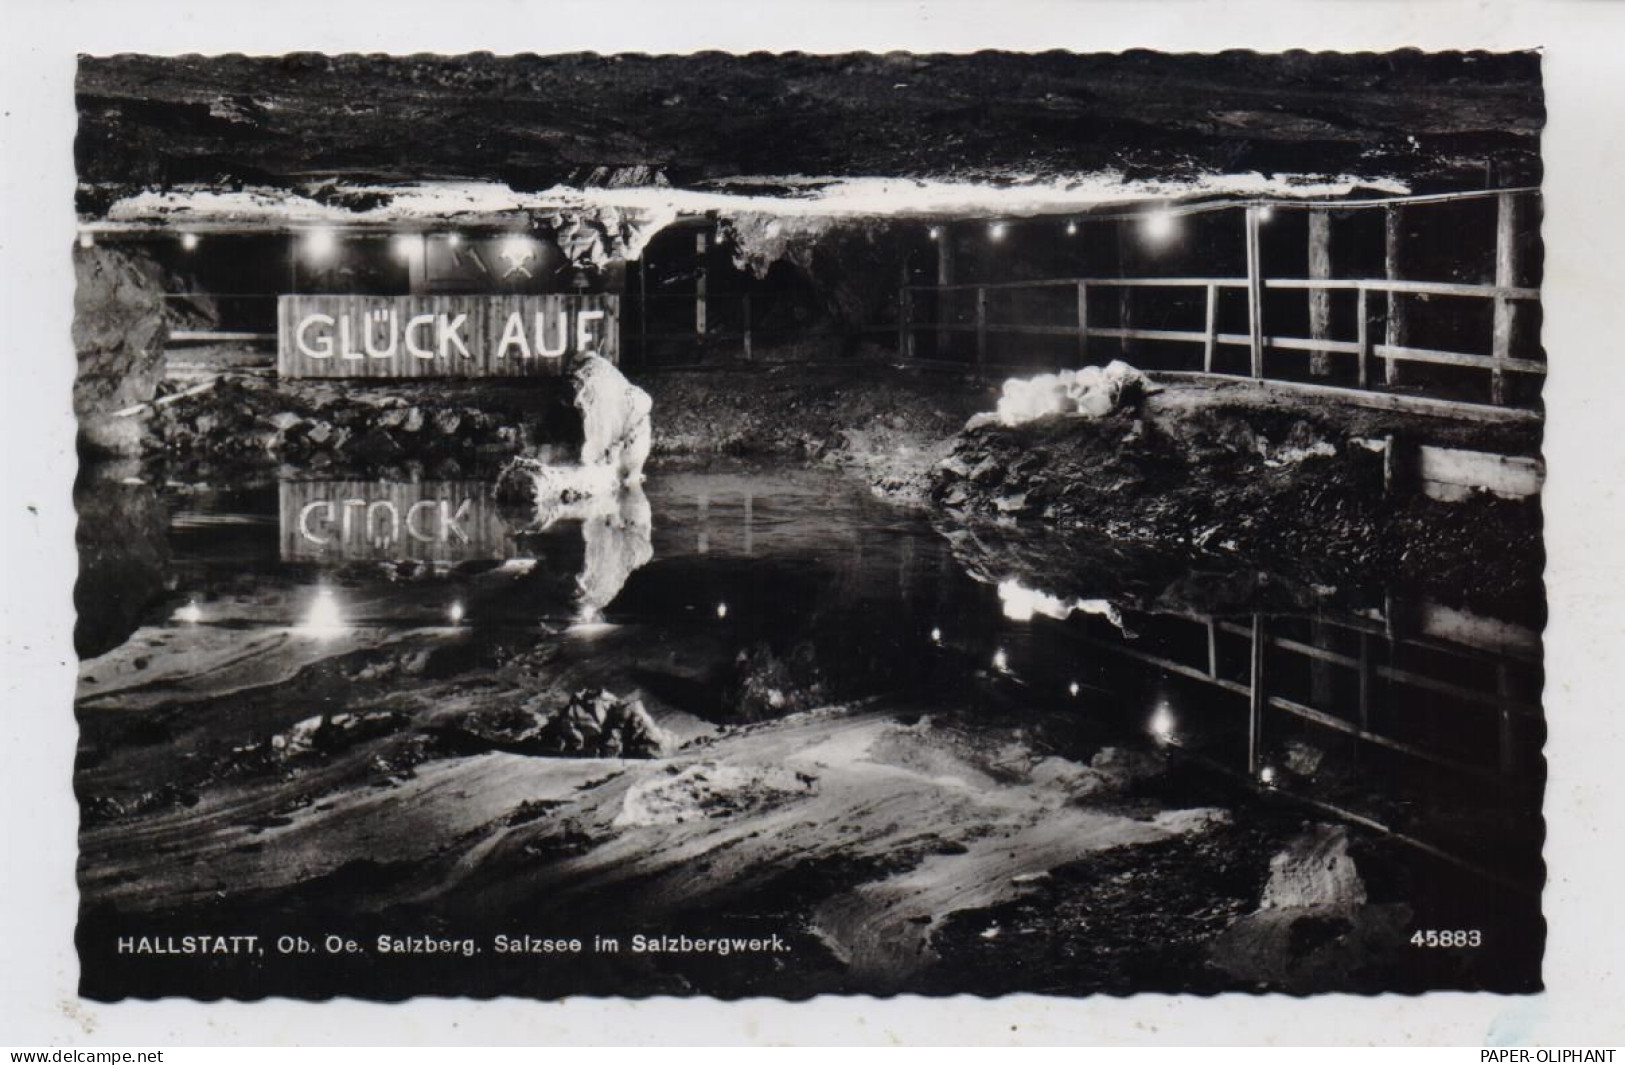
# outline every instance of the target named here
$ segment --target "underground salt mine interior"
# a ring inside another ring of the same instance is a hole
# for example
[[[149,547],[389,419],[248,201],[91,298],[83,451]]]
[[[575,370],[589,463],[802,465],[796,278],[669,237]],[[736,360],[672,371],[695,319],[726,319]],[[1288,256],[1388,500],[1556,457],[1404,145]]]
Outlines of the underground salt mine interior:
[[[84,57],[79,65],[74,408],[79,419],[77,688],[81,992],[91,998],[922,994],[1540,990],[1544,779],[1540,79],[1532,54],[1399,54],[344,57]],[[253,951],[189,949],[221,929],[259,937]]]

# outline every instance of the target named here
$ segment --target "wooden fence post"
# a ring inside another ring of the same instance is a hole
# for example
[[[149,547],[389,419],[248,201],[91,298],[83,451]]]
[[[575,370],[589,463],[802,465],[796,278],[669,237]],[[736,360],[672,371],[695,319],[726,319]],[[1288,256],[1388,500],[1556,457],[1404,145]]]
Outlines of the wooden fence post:
[[[406,258],[408,273],[408,291],[415,295],[427,294],[429,290],[427,266],[428,258],[428,236],[422,232],[406,237],[412,242],[408,247]]]
[[[1120,356],[1126,361],[1132,361],[1135,345],[1128,334],[1132,332],[1134,324],[1132,296],[1132,286],[1117,286],[1118,326],[1122,332],[1119,341]],[[1117,275],[1120,280],[1130,277],[1130,268],[1134,245],[1130,236],[1128,221],[1120,219],[1116,224],[1117,236],[1118,266]]]
[[[1088,325],[1087,286],[1085,282],[1080,280],[1076,287],[1077,347],[1078,362],[1080,366],[1087,365],[1088,359]]]
[[[696,234],[695,248],[699,264],[697,268],[695,298],[695,331],[697,342],[702,343],[708,331],[708,273],[705,261],[707,249],[707,234],[702,231]]]
[[[1218,678],[1217,623],[1213,617],[1207,617],[1204,621],[1206,632],[1207,670],[1209,678],[1217,680]]]
[[[1210,282],[1206,286],[1205,330],[1203,364],[1203,372],[1212,373],[1213,369],[1216,341],[1216,317],[1218,297],[1218,286]]]
[[[1402,273],[1402,250],[1404,215],[1400,206],[1389,206],[1384,209],[1384,234],[1385,276],[1388,281],[1400,281]],[[1400,293],[1389,291],[1386,295],[1385,345],[1389,347],[1405,347],[1408,339],[1403,298]],[[1392,385],[1400,381],[1400,362],[1389,357],[1385,362],[1385,383]]]
[[[1370,634],[1362,632],[1359,637],[1357,710],[1360,730],[1367,733],[1372,732],[1372,704],[1374,672]]]
[[[988,297],[986,287],[978,286],[975,290],[976,354],[976,364],[978,372],[981,372],[986,362],[987,350],[987,315]]]
[[[640,365],[647,367],[650,361],[649,343],[647,271],[648,265],[646,257],[638,259],[639,297],[639,347]]]
[[[1332,275],[1331,254],[1330,213],[1324,210],[1310,210],[1308,217],[1308,273],[1312,280],[1329,280]],[[1309,331],[1311,340],[1326,340],[1330,334],[1331,304],[1332,291],[1321,288],[1311,288],[1308,293],[1309,309]],[[1310,373],[1314,376],[1327,376],[1331,370],[1331,352],[1321,349],[1310,351]]]
[[[951,333],[948,328],[948,304],[951,299],[950,292],[943,290],[954,283],[954,247],[951,237],[950,225],[946,222],[937,225],[935,240],[937,255],[937,286],[933,310],[934,320],[937,324],[935,359],[946,359],[949,353]]]
[[[1248,292],[1250,363],[1251,376],[1255,379],[1261,379],[1264,373],[1263,360],[1263,345],[1262,298],[1263,289],[1259,232],[1259,207],[1248,206],[1245,215],[1245,233]]]
[[[899,358],[908,358],[912,356],[912,320],[913,316],[911,278],[908,256],[905,252],[900,268],[898,304],[898,326],[897,353]]]
[[[1358,387],[1367,389],[1370,385],[1370,365],[1372,357],[1372,348],[1369,327],[1369,308],[1368,289],[1362,285],[1357,291],[1357,305],[1356,309],[1358,350],[1357,357]]]
[[[1267,702],[1264,671],[1266,642],[1263,615],[1255,613],[1252,618],[1250,683],[1249,688],[1248,757],[1248,773],[1256,778],[1261,768],[1263,715]]]
[[[1518,201],[1513,193],[1501,193],[1497,198],[1497,230],[1495,284],[1501,290],[1515,286],[1518,278]],[[1504,291],[1497,291],[1494,300],[1493,359],[1500,364],[1510,357],[1516,319],[1516,305]],[[1498,364],[1492,371],[1491,400],[1494,405],[1505,405],[1507,401],[1505,369]]]

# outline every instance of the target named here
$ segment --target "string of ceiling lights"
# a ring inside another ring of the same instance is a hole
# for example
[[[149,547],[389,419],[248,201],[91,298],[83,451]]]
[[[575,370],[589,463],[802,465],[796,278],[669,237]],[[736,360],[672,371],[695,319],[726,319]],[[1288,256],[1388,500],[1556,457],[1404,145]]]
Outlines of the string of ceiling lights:
[[[1177,233],[1180,220],[1189,216],[1242,209],[1257,210],[1259,222],[1269,222],[1277,210],[1357,210],[1444,203],[1511,195],[1539,194],[1539,187],[1529,187],[1359,199],[1329,200],[1285,199],[1216,200],[1197,203],[1160,205],[1155,208],[1090,214],[1067,218],[1063,226],[1066,236],[1077,236],[1081,222],[1139,222],[1148,240],[1153,243],[1165,243]],[[297,228],[305,257],[318,262],[334,255],[341,226],[323,225]],[[395,233],[396,255],[407,260],[421,253],[429,233]],[[1000,244],[1011,235],[1012,219],[995,219],[986,223],[989,241]],[[179,231],[176,238],[184,252],[198,249],[203,234],[195,228]],[[536,239],[527,233],[508,233],[503,239],[505,248],[514,251]],[[95,229],[82,229],[77,238],[81,248],[95,246]],[[452,249],[460,246],[465,237],[455,231],[439,235]],[[945,231],[941,223],[928,226],[928,235],[935,240]],[[357,228],[356,232],[369,233],[373,230]],[[1030,224],[1035,218],[1023,218],[1022,222]]]

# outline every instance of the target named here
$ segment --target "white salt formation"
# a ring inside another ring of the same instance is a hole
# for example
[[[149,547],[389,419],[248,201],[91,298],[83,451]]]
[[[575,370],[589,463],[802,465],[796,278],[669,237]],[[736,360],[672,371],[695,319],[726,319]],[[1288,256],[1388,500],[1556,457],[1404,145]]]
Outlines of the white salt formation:
[[[1287,849],[1271,857],[1270,878],[1266,885],[1260,905],[1260,910],[1326,907],[1339,908],[1356,907],[1368,901],[1364,883],[1349,852],[1350,839],[1345,826],[1315,825],[1291,842]]]
[[[580,508],[593,509],[589,499],[605,499],[611,508],[622,487],[641,484],[651,442],[650,412],[653,404],[648,394],[628,381],[608,360],[596,355],[582,355],[572,367],[571,376],[575,389],[574,405],[582,414],[584,438],[580,454],[580,465],[550,464],[521,458],[504,475],[527,475],[533,480],[538,519],[544,527],[561,516],[580,516],[571,512]]]
[[[581,521],[586,549],[585,568],[576,581],[580,621],[597,622],[632,572],[652,558],[650,506],[642,490],[643,468],[650,450],[652,401],[646,392],[630,383],[606,358],[588,354],[577,361],[571,371],[577,409],[581,412],[584,434],[579,465],[549,464],[530,459],[515,460],[503,477],[529,478],[534,492],[536,527],[544,529],[563,519]]]
[[[1018,580],[1010,579],[999,583],[998,592],[1005,617],[1017,621],[1029,621],[1037,614],[1057,620],[1066,620],[1074,613],[1085,613],[1104,617],[1113,625],[1126,631],[1120,610],[1108,600],[1075,598],[1068,600],[1039,590],[1028,588]]]
[[[586,355],[577,361],[571,371],[576,390],[575,405],[583,416],[584,438],[581,454],[582,468],[609,467],[615,471],[617,480],[622,483],[641,483],[651,444],[650,415],[653,403],[648,394],[628,381],[612,363],[598,355]]]
[[[1013,378],[1006,380],[995,413],[975,415],[967,424],[967,430],[990,424],[1014,427],[1051,415],[1072,414],[1095,418],[1103,417],[1127,405],[1138,397],[1149,383],[1145,376],[1124,362],[1114,360],[1104,368],[1091,366],[1023,379]]]

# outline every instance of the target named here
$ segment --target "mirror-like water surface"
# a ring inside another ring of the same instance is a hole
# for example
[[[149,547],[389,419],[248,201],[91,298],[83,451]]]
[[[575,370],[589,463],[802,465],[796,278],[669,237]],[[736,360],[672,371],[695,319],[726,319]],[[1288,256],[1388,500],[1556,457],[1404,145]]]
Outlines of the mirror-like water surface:
[[[541,926],[590,913],[595,929],[692,916],[800,936],[795,953],[752,968],[645,973],[648,989],[958,990],[944,974],[995,949],[1025,960],[997,976],[1069,992],[1138,988],[1120,966],[1059,960],[1054,945],[1089,928],[1069,906],[1121,907],[1100,864],[1127,860],[1123,878],[1151,877],[1145,903],[1180,929],[1121,921],[1085,937],[1104,954],[1122,936],[1153,956],[1177,950],[1190,987],[1359,988],[1361,971],[1408,971],[1415,986],[1532,986],[1537,979],[1542,786],[1539,636],[1531,627],[1389,592],[1313,613],[1265,614],[1067,598],[1020,581],[976,582],[928,518],[884,505],[835,472],[737,467],[655,470],[644,488],[569,512],[539,515],[499,502],[488,483],[299,481],[195,491],[106,483],[95,489],[135,517],[81,581],[80,601],[154,587],[156,604],[130,614],[131,635],[84,664],[79,692],[86,950],[111,929],[168,927],[204,908],[272,912],[292,928],[339,919],[371,931],[404,912],[407,927],[489,931],[527,913]],[[680,749],[669,764],[528,757],[434,744],[568,691],[601,689],[639,697]],[[1357,888],[1328,882],[1276,945],[1253,903],[1284,891],[1271,857],[1303,849],[1306,831],[1360,868]],[[490,990],[546,994],[625,979],[610,969],[541,975],[491,966]],[[1467,952],[1418,958],[1411,931],[1472,923],[1492,939],[1493,967]],[[434,974],[408,964],[369,977],[383,995],[433,989]],[[293,986],[274,968],[253,978],[221,968],[227,994]],[[315,720],[344,743],[300,749],[299,723]],[[1259,848],[1244,886],[1222,854]],[[1046,948],[1009,938],[1020,920],[1041,931]],[[112,959],[101,992],[116,998],[126,972]]]

